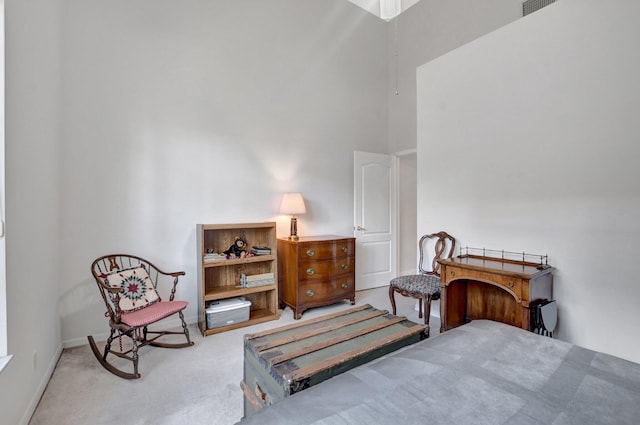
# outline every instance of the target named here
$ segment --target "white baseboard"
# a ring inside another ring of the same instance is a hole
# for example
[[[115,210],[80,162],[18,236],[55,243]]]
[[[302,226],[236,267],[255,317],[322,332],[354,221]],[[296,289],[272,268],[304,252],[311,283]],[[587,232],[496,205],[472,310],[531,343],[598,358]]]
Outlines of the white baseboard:
[[[30,402],[20,422],[20,425],[27,425],[31,419],[53,374],[53,373],[62,353],[62,345],[58,345],[54,355],[51,360]]]
[[[87,336],[83,337],[75,338],[63,341],[62,346],[64,348],[71,348],[81,346],[88,344]],[[162,327],[169,329],[181,327],[181,323],[178,317],[175,318],[169,318],[157,323],[162,323]],[[105,328],[104,332],[92,335],[96,342],[106,341],[109,336],[108,324],[105,320]],[[197,323],[197,315],[193,315],[189,316],[185,316],[185,321],[189,326]],[[154,328],[152,324],[150,328]]]
[[[80,338],[75,338],[63,341],[57,348],[29,404],[19,424],[20,425],[28,425],[53,374],[64,348],[69,348],[76,347],[88,344],[88,340],[85,336]],[[161,325],[168,329],[181,327],[181,321],[177,318],[166,319]],[[106,328],[105,332],[93,335],[95,341],[105,341],[109,335],[109,330]],[[197,315],[191,315],[184,318],[188,325],[197,324]],[[105,328],[108,326],[105,321]]]

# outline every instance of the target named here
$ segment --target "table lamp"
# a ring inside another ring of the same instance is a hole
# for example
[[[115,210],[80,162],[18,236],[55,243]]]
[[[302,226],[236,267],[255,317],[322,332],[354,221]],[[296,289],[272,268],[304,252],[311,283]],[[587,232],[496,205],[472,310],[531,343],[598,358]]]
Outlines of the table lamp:
[[[285,193],[283,196],[280,208],[280,214],[288,214],[292,215],[291,220],[290,236],[289,237],[290,240],[298,240],[297,231],[297,221],[296,214],[304,214],[306,210],[303,198],[301,193]]]

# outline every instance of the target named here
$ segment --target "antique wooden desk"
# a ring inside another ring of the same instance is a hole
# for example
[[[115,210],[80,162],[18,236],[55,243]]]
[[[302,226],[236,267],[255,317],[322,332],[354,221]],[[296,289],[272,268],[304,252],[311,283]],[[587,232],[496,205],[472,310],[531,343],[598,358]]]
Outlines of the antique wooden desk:
[[[468,254],[468,249],[466,254],[438,261],[441,265],[441,333],[475,319],[490,319],[532,331],[532,324],[530,318],[530,305],[537,300],[552,299],[553,273],[554,268],[546,264],[546,257],[540,257],[541,262],[525,261],[526,254],[522,254],[523,260],[507,259],[493,256]]]

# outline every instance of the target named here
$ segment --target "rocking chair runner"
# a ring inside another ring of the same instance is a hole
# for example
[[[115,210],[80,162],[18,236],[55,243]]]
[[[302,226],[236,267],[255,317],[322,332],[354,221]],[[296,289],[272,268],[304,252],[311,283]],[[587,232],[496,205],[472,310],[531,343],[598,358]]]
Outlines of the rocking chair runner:
[[[431,301],[440,299],[440,265],[437,260],[443,258],[451,258],[454,252],[455,246],[455,239],[446,232],[442,231],[437,233],[422,236],[419,242],[419,249],[420,253],[419,268],[420,274],[401,276],[395,278],[390,281],[389,296],[393,314],[396,315],[396,305],[394,295],[395,291],[404,296],[408,296],[418,299],[419,307],[419,317],[423,318],[423,303],[424,305],[424,324],[428,325],[429,323]],[[435,239],[434,254],[431,266],[431,271],[424,270],[424,256],[425,244],[431,239]],[[447,243],[450,247],[447,257],[442,256],[444,255]]]
[[[135,379],[141,376],[138,371],[139,349],[147,345],[168,348],[183,348],[195,344],[190,340],[188,328],[184,319],[183,311],[189,304],[185,301],[173,301],[179,277],[185,275],[184,271],[170,273],[162,271],[150,262],[137,256],[121,254],[113,254],[100,257],[92,263],[91,270],[107,309],[105,316],[109,318],[110,334],[101,353],[92,336],[88,336],[88,341],[95,356],[102,366],[112,373],[126,379]],[[150,331],[147,326],[178,313],[183,331]],[[160,280],[174,278],[168,302],[162,300],[157,291],[157,286]],[[110,363],[108,359],[109,354],[131,361],[133,365],[133,373],[126,372]],[[173,343],[156,341],[162,336],[183,333],[187,342]],[[123,349],[123,337],[127,346]],[[111,347],[115,340],[116,347]]]

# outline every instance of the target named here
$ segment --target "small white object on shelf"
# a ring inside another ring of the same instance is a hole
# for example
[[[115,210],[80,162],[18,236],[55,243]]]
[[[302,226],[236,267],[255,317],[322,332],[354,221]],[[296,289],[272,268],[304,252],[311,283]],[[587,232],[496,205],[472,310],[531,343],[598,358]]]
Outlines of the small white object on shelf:
[[[227,259],[224,255],[216,253],[205,253],[203,259],[204,263],[209,263],[213,262],[224,261]]]
[[[239,287],[246,288],[269,285],[275,284],[275,278],[274,273],[266,273],[247,276],[247,275],[242,272]]]

